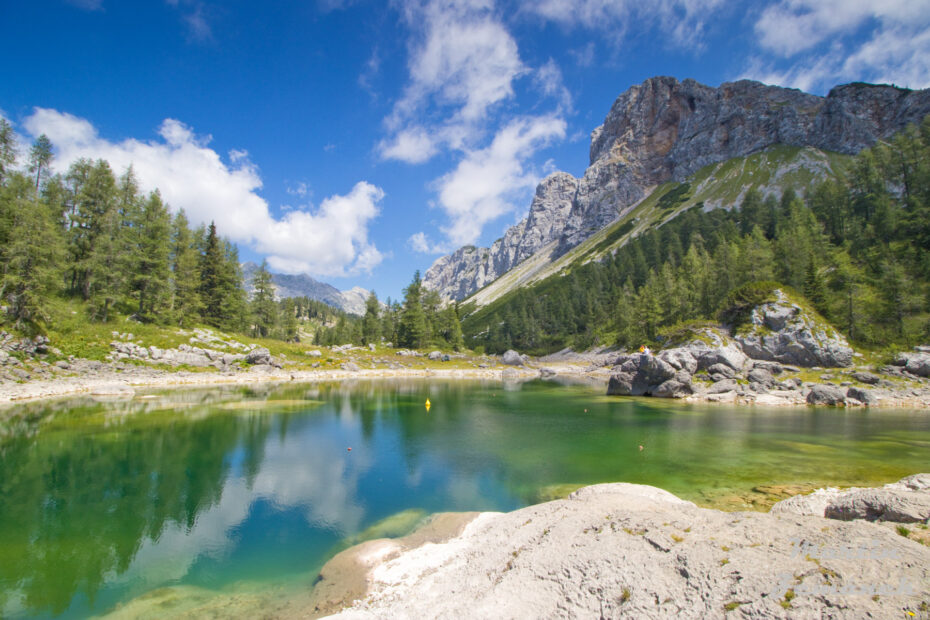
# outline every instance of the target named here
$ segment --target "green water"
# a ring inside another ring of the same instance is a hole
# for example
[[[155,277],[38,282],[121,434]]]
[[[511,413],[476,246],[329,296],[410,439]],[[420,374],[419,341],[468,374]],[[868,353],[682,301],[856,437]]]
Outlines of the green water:
[[[597,388],[540,381],[504,386],[498,382],[429,382],[424,380],[197,390],[157,393],[128,401],[98,402],[88,399],[28,405],[0,410],[0,617],[85,617],[120,610],[127,615],[140,614],[140,601],[158,602],[150,617],[173,615],[170,605],[230,598],[255,601],[285,584],[305,592],[320,566],[346,544],[374,536],[403,535],[428,513],[452,510],[510,510],[583,484],[624,481],[656,485],[699,503],[736,508],[747,506],[757,485],[877,484],[930,468],[930,412],[901,410],[768,409],[678,405],[661,401],[608,398]],[[236,615],[234,608],[223,607],[219,615]]]

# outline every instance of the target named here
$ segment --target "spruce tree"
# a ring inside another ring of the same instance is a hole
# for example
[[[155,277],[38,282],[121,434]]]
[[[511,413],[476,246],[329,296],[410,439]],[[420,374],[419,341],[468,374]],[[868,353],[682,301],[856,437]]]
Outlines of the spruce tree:
[[[200,296],[200,277],[199,266],[200,256],[195,246],[193,235],[188,223],[185,213],[182,209],[176,216],[172,224],[171,254],[172,300],[171,316],[174,323],[180,326],[188,326],[199,318],[202,307]]]
[[[381,336],[380,307],[376,294],[372,290],[366,301],[366,310],[362,322],[362,338],[363,344],[376,344],[380,342]]]
[[[0,185],[3,185],[8,177],[15,168],[16,162],[16,143],[15,134],[12,127],[6,119],[0,117]]]
[[[61,231],[55,224],[54,219],[45,204],[37,200],[30,180],[18,173],[13,173],[0,194],[0,203],[10,206],[13,216],[8,240],[0,250],[3,268],[0,278],[0,301],[7,306],[7,313],[17,328],[43,332],[49,320],[47,307],[52,295],[58,288],[64,250]]]
[[[255,273],[252,280],[253,291],[250,305],[253,335],[264,338],[270,336],[274,330],[277,323],[278,308],[274,298],[274,289],[271,276],[267,266],[267,261],[263,260],[259,268]]]
[[[141,320],[150,321],[162,320],[167,317],[169,302],[169,284],[171,241],[171,217],[156,189],[142,205],[137,224],[133,229],[133,248],[136,253],[131,275],[131,289],[138,299],[137,312]]]
[[[52,144],[47,135],[41,134],[35,141],[30,149],[29,172],[35,174],[35,188],[38,192],[42,175],[47,172],[53,158]]]
[[[419,271],[416,271],[412,282],[404,291],[405,296],[398,327],[398,344],[403,347],[420,348],[426,345],[426,335],[427,329],[426,318],[421,303],[421,292],[422,284]]]
[[[211,221],[204,242],[204,247],[200,260],[200,285],[199,294],[202,304],[202,314],[204,321],[215,327],[219,327],[224,323],[223,310],[223,286],[225,262],[223,247],[221,241],[217,235],[215,223]]]

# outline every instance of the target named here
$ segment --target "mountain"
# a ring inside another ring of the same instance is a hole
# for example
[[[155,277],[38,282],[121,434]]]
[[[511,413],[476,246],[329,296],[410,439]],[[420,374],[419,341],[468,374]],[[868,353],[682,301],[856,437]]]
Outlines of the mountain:
[[[322,302],[351,314],[364,315],[365,311],[365,302],[370,293],[363,288],[355,287],[347,291],[341,291],[329,284],[321,282],[305,274],[295,275],[272,273],[272,281],[275,288],[275,296],[279,299],[294,297],[308,297]],[[252,280],[259,267],[253,261],[241,264],[245,289],[250,295],[253,291]]]
[[[546,177],[539,185],[527,218],[512,228],[489,248],[465,247],[434,262],[424,275],[424,285],[447,299],[463,300],[507,274],[506,283],[500,283],[492,296],[476,294],[479,305],[551,268],[554,262],[597,233],[617,222],[666,183],[678,184],[712,166],[782,147],[795,147],[794,154],[805,153],[803,159],[774,157],[767,164],[784,165],[795,172],[811,163],[805,174],[795,174],[795,189],[803,189],[835,162],[834,154],[852,155],[930,114],[930,90],[916,91],[890,86],[857,83],[836,87],[825,97],[746,80],[710,87],[691,80],[655,76],[626,91],[616,99],[603,124],[591,133],[590,165],[580,180],[562,171]],[[766,193],[780,194],[786,185],[783,175],[769,169],[769,184],[752,183]],[[715,181],[713,173],[704,181]]]

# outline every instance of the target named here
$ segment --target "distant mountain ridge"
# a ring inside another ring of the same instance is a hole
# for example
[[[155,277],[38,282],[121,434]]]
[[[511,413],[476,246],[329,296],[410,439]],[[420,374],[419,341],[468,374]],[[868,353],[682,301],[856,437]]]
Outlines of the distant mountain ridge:
[[[275,298],[282,299],[297,297],[306,297],[320,301],[351,314],[364,315],[365,311],[365,303],[370,292],[360,287],[354,287],[347,291],[341,291],[331,285],[317,280],[305,274],[295,275],[272,273],[272,281],[275,288]],[[243,274],[244,288],[250,295],[253,291],[252,279],[260,267],[252,261],[241,264]]]
[[[671,77],[653,77],[619,95],[603,123],[592,132],[589,167],[580,180],[564,172],[553,173],[539,184],[528,217],[510,229],[489,248],[465,247],[439,259],[424,273],[424,285],[450,300],[463,300],[532,257],[538,263],[552,262],[629,212],[658,186],[669,181],[682,181],[706,166],[763,151],[777,145],[804,147],[852,155],[930,114],[930,90],[914,91],[891,86],[856,83],[836,87],[825,97],[746,80],[710,87],[691,80],[680,81]]]

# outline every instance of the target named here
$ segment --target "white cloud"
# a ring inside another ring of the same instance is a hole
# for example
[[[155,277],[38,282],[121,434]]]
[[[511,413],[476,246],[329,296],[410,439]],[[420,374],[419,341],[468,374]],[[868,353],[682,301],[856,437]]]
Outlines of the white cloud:
[[[569,113],[572,109],[573,105],[571,93],[565,86],[562,73],[557,63],[551,58],[534,73],[534,81],[539,89],[546,95],[555,98],[563,109]]]
[[[173,209],[183,208],[194,223],[215,221],[220,232],[234,241],[247,244],[257,251],[268,255],[269,264],[276,270],[292,273],[304,272],[325,276],[340,276],[369,270],[380,262],[382,255],[368,240],[368,224],[379,214],[378,203],[383,197],[382,190],[364,181],[357,183],[346,196],[330,196],[314,211],[307,209],[288,211],[280,220],[272,216],[267,203],[257,192],[263,187],[257,167],[250,162],[246,151],[232,151],[227,163],[209,146],[210,136],[197,137],[189,127],[174,119],[166,119],[158,130],[161,140],[141,141],[134,139],[112,142],[100,137],[91,123],[75,116],[50,109],[37,108],[23,123],[33,137],[45,132],[58,151],[52,167],[61,172],[78,157],[106,159],[117,172],[132,165],[146,191],[158,188]]]
[[[407,0],[401,7],[404,19],[413,32],[408,61],[409,81],[385,122],[391,136],[379,143],[378,150],[383,159],[396,159],[410,163],[422,163],[434,156],[443,145],[456,150],[471,147],[483,134],[483,124],[496,105],[514,96],[513,81],[528,71],[520,59],[516,42],[492,11],[492,0]],[[423,117],[434,117],[436,121],[423,123]]]
[[[437,145],[433,137],[423,127],[413,127],[401,131],[394,135],[391,140],[383,140],[379,145],[378,149],[384,159],[394,159],[414,164],[425,162],[434,156],[438,151]]]
[[[762,49],[777,58],[757,55],[750,60],[744,75],[768,82],[810,90],[847,81],[889,82],[914,88],[930,87],[930,0],[889,0],[879,3],[862,0],[782,0],[762,12],[754,26]]]
[[[667,40],[678,46],[692,48],[701,45],[705,28],[715,10],[726,5],[724,0],[655,0],[651,2],[642,2],[638,0],[535,0],[524,2],[522,10],[570,28],[581,27],[609,32],[610,40],[616,44],[623,41],[628,31],[635,30],[638,35],[646,28],[657,26],[668,35]]]
[[[433,243],[424,232],[418,232],[410,236],[407,243],[411,250],[418,253],[431,254],[444,254],[450,250],[444,245]]]
[[[525,169],[525,162],[538,150],[555,138],[564,138],[566,127],[564,120],[555,116],[516,119],[498,132],[490,146],[483,149],[467,152],[466,156],[455,169],[436,181],[440,206],[452,222],[443,228],[451,243],[458,246],[474,243],[480,235],[484,225],[515,209],[512,199],[535,187],[539,180],[537,175]]]

